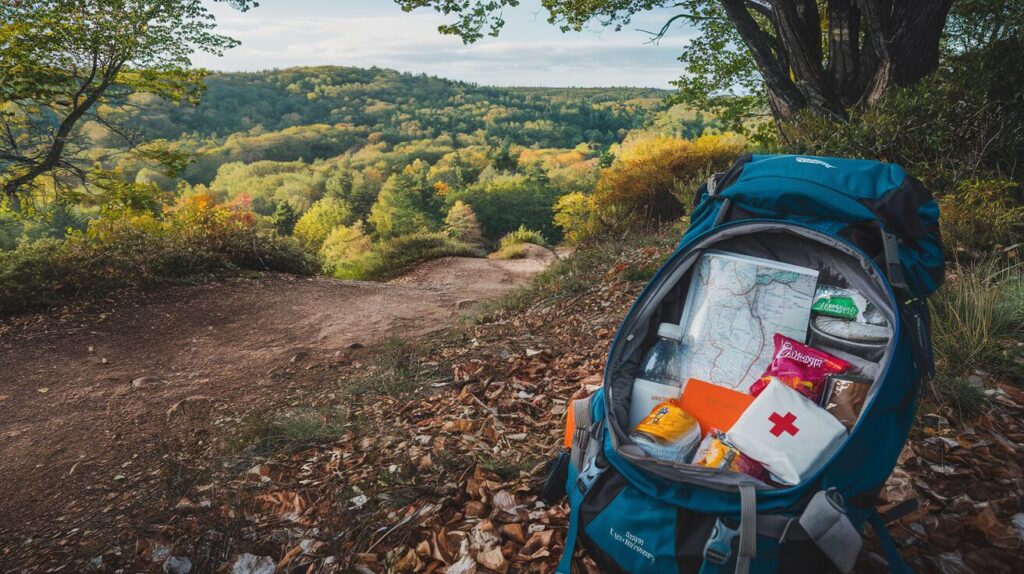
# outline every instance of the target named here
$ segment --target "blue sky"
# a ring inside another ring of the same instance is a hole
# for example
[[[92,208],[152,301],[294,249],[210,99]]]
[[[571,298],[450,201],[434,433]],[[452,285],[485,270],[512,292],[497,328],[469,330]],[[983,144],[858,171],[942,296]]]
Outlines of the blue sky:
[[[523,0],[520,6],[504,11],[506,26],[499,38],[487,38],[467,47],[457,38],[439,34],[436,27],[447,20],[429,8],[404,14],[392,0],[261,0],[261,6],[245,13],[238,12],[220,3],[204,0],[217,17],[220,30],[243,43],[220,58],[204,55],[196,55],[195,65],[217,70],[246,71],[304,65],[378,66],[492,85],[567,86],[645,86],[665,88],[680,75],[680,64],[676,59],[690,32],[679,25],[658,45],[648,44],[649,35],[638,29],[658,29],[672,13],[663,9],[639,15],[621,33],[595,24],[581,33],[563,33],[546,21],[547,15],[537,0]]]

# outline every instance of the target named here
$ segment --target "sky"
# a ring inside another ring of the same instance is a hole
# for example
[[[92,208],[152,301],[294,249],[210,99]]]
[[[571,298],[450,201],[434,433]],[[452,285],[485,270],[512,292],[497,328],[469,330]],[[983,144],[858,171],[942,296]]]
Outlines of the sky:
[[[203,0],[217,17],[219,31],[243,42],[222,57],[199,54],[194,59],[195,65],[215,70],[250,71],[306,65],[377,66],[488,85],[507,86],[637,86],[667,88],[681,74],[681,65],[676,59],[690,32],[679,24],[658,44],[649,43],[650,35],[640,30],[658,30],[672,13],[662,9],[639,15],[621,32],[595,24],[581,33],[564,33],[546,21],[547,12],[540,7],[540,0],[523,0],[520,6],[503,11],[506,24],[500,37],[484,39],[467,46],[459,38],[438,33],[437,26],[450,20],[428,8],[405,13],[391,0],[261,0],[261,6],[244,13],[212,0]]]

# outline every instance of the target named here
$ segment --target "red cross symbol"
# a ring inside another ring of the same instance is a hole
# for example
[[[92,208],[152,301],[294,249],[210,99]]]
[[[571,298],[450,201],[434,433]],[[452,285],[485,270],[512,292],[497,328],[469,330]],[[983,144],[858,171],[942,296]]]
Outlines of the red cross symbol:
[[[799,430],[793,423],[796,421],[796,416],[789,411],[785,416],[782,416],[777,413],[772,413],[769,417],[769,421],[773,423],[774,425],[770,432],[776,437],[781,436],[785,431],[794,436],[795,436]]]

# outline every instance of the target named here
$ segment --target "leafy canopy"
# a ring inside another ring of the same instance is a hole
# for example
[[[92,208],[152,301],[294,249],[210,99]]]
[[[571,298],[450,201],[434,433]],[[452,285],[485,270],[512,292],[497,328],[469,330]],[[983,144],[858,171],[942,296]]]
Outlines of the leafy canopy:
[[[205,72],[191,68],[191,55],[197,51],[219,54],[237,44],[233,39],[214,33],[215,21],[201,0],[37,0],[0,3],[0,184],[6,204],[18,212],[25,200],[39,195],[44,174],[58,191],[69,189],[68,179],[90,182],[91,164],[80,155],[90,144],[78,128],[83,120],[95,121],[126,141],[134,153],[164,166],[173,173],[184,168],[184,158],[156,145],[140,146],[146,135],[115,121],[116,112],[126,106],[129,94],[145,91],[172,101],[198,101]]]

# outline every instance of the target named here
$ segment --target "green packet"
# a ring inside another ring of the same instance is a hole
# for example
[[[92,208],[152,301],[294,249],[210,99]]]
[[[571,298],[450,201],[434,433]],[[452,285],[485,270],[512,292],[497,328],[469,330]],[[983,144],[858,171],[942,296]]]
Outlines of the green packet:
[[[812,313],[849,320],[856,320],[863,312],[866,307],[867,302],[860,294],[853,291],[826,285],[821,285],[816,290],[811,309]]]

